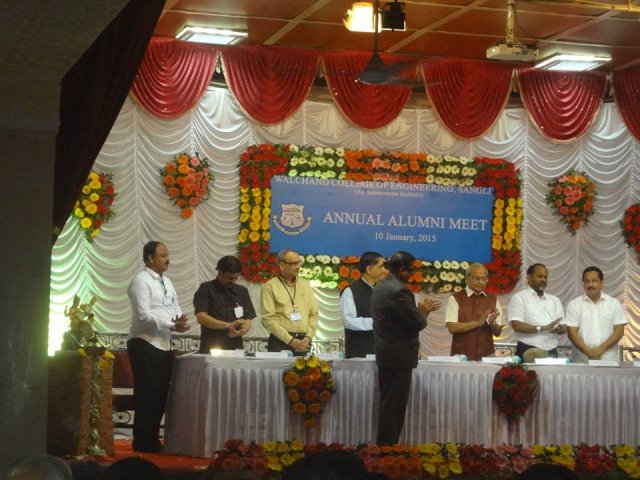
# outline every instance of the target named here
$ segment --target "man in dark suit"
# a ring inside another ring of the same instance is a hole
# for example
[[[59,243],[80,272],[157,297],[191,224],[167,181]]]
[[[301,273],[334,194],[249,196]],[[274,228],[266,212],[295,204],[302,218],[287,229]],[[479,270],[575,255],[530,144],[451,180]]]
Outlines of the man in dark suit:
[[[379,398],[378,426],[376,444],[381,445],[390,445],[398,443],[405,416],[413,369],[417,366],[419,346],[419,331],[426,327],[428,314],[440,307],[440,303],[427,299],[416,306],[414,295],[405,285],[414,272],[415,258],[408,252],[400,251],[390,256],[386,266],[390,274],[373,288],[372,299],[372,312],[376,359],[378,368]]]

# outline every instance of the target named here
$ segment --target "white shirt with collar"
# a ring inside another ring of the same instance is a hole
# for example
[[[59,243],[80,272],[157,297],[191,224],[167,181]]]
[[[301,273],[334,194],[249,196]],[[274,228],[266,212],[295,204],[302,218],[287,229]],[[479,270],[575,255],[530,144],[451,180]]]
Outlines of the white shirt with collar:
[[[343,322],[345,329],[360,331],[372,331],[372,317],[361,317],[357,316],[357,311],[354,298],[353,293],[349,287],[346,287],[343,291],[340,297],[340,304]],[[362,280],[369,286],[373,288],[364,278]]]
[[[172,319],[183,314],[178,302],[174,286],[168,277],[160,275],[146,266],[145,269],[137,274],[130,283],[127,293],[131,303],[132,321],[129,338],[142,338],[157,348],[164,350],[171,350],[171,329],[174,325]]]
[[[602,292],[600,298],[595,304],[585,293],[574,299],[567,305],[565,324],[569,327],[577,327],[579,335],[588,347],[596,347],[602,344],[613,332],[615,325],[623,325],[629,323],[626,319],[624,309],[618,300]],[[614,345],[605,351],[602,356],[602,360],[619,360],[618,346]],[[588,362],[588,358],[574,346],[572,351],[574,362]]]
[[[448,299],[445,309],[445,323],[454,323],[458,322],[459,305],[452,294]],[[496,298],[496,308],[498,312],[495,322],[499,325],[504,325],[504,321],[501,306],[498,300]],[[466,285],[465,290],[467,297],[471,297],[475,292]],[[486,296],[486,294],[483,290],[479,295]]]
[[[508,305],[508,316],[509,322],[518,321],[531,325],[543,327],[559,318],[564,319],[564,311],[561,302],[558,297],[552,295],[545,292],[541,298],[537,293],[531,286],[513,295]],[[551,350],[558,347],[558,335],[548,331],[537,333],[527,333],[515,332],[516,339],[523,343],[546,350]]]

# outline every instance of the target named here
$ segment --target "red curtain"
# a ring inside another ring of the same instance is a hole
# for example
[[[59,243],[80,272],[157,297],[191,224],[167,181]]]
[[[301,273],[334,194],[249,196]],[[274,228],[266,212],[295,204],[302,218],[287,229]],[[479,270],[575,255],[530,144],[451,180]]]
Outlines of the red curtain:
[[[209,46],[185,43],[171,38],[154,37],[148,47],[145,56],[131,90],[139,102],[148,110],[159,117],[170,118],[178,117],[196,105],[211,79],[216,60],[217,50]]]
[[[486,62],[456,59],[446,59],[423,63],[423,75],[429,98],[439,118],[452,133],[460,137],[470,139],[482,136],[494,123],[502,111],[509,98],[512,78],[512,67]]]
[[[313,84],[317,72],[318,54],[312,51],[285,49],[253,46],[251,47],[240,47],[224,50],[221,55],[224,73],[227,85],[245,114],[259,122],[270,124],[282,122],[295,112],[304,101]]]
[[[382,85],[376,86],[363,84],[356,81],[357,75],[365,69],[372,54],[371,52],[354,52],[347,52],[325,53],[323,56],[325,75],[329,89],[336,103],[345,116],[358,126],[369,129],[374,129],[382,127],[394,120],[402,111],[412,92],[411,85]],[[402,70],[398,75],[408,82],[415,81],[416,77],[416,68],[415,63],[410,63],[408,67]],[[401,63],[407,63],[407,58],[395,55],[380,54],[385,65]]]
[[[640,140],[640,71],[621,71],[612,73],[612,81],[614,89],[614,97],[619,110],[627,127],[636,139]]]
[[[552,139],[563,141],[572,140],[584,134],[591,124],[602,103],[606,86],[606,74],[599,72],[572,72],[540,70],[533,68],[522,69],[518,74],[521,98],[533,122],[542,134]]]

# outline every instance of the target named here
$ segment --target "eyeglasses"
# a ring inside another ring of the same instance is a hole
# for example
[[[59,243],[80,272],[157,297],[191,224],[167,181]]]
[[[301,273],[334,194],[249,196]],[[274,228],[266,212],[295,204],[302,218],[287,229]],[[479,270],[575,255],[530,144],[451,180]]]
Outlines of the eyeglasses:
[[[303,263],[303,261],[301,260],[297,261],[289,262],[283,261],[279,263],[281,263],[292,266],[299,265],[301,266]]]

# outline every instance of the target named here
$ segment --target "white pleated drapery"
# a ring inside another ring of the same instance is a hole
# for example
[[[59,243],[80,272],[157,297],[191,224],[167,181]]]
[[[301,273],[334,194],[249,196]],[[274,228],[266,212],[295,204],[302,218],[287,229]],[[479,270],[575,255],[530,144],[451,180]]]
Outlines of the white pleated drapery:
[[[524,267],[534,262],[546,263],[550,274],[548,290],[561,298],[564,304],[582,292],[580,273],[586,265],[599,265],[605,272],[605,291],[623,301],[629,317],[624,343],[639,345],[640,271],[635,255],[625,246],[618,224],[626,207],[639,201],[640,145],[626,128],[614,103],[604,104],[588,133],[572,142],[559,144],[544,138],[529,121],[523,109],[504,110],[491,130],[484,137],[471,141],[456,138],[443,128],[431,109],[405,109],[395,121],[376,131],[361,130],[348,123],[332,103],[306,101],[300,110],[283,123],[267,126],[252,122],[243,115],[226,89],[209,88],[194,109],[179,118],[161,119],[153,116],[128,98],[93,168],[112,173],[117,193],[113,207],[117,215],[105,225],[93,244],[89,244],[73,219],[68,221],[54,248],[52,258],[50,315],[52,331],[66,331],[65,306],[71,304],[74,293],[88,300],[93,293],[99,297],[95,310],[100,331],[128,332],[131,313],[126,291],[131,278],[142,268],[142,244],[153,239],[167,243],[172,258],[168,274],[177,288],[180,304],[192,321],[191,335],[199,331],[193,315],[192,297],[199,284],[216,276],[215,265],[220,256],[236,253],[239,224],[239,156],[250,144],[283,143],[456,155],[505,158],[522,170],[524,211],[522,250]],[[181,219],[179,209],[171,205],[163,189],[159,169],[182,151],[197,152],[210,160],[215,176],[210,200],[198,207],[190,220]],[[587,172],[596,182],[598,196],[590,222],[573,237],[545,203],[547,183],[574,167]],[[321,317],[318,339],[333,339],[343,334],[336,290],[316,290]],[[423,353],[447,354],[450,340],[441,311],[432,314],[429,329],[423,333]],[[249,285],[255,307],[259,307],[259,285]],[[250,334],[261,337],[265,333],[257,320]],[[502,341],[514,341],[513,332],[506,328]],[[50,342],[55,351],[60,341],[60,334]],[[505,308],[510,297],[504,295],[500,300]]]

